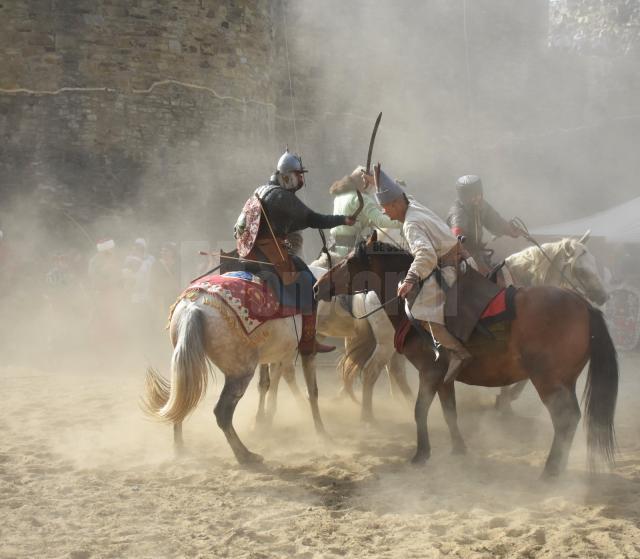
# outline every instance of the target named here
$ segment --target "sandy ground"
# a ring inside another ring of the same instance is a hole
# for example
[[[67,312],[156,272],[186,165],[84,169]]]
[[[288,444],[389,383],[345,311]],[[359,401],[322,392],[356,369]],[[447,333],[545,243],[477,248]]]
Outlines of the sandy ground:
[[[236,427],[249,447],[265,456],[265,465],[250,469],[237,466],[211,412],[221,385],[221,374],[211,386],[206,399],[185,425],[186,456],[174,458],[171,428],[145,419],[137,404],[143,385],[143,367],[115,367],[100,373],[94,370],[57,371],[55,358],[46,368],[0,368],[3,396],[0,415],[0,557],[150,557],[604,557],[640,557],[640,453],[639,422],[640,356],[622,356],[622,378],[617,423],[620,450],[617,470],[592,476],[585,472],[584,432],[579,428],[567,474],[553,485],[538,480],[550,444],[551,422],[530,387],[515,406],[519,417],[504,419],[491,409],[495,390],[458,388],[460,424],[470,450],[466,456],[451,456],[447,431],[437,401],[430,416],[433,452],[428,466],[416,468],[406,462],[414,450],[415,433],[412,412],[407,405],[388,398],[386,380],[381,378],[375,400],[380,429],[362,428],[355,405],[335,398],[335,373],[326,365],[321,371],[321,409],[333,442],[325,443],[315,437],[309,412],[300,409],[283,384],[276,423],[267,435],[252,430],[257,396],[256,384],[251,385],[236,414]]]

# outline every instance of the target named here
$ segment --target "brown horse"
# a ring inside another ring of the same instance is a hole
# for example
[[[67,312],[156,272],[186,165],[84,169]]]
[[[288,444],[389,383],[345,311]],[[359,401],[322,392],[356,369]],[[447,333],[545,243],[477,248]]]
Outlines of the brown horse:
[[[565,470],[570,449],[581,414],[576,394],[576,382],[586,364],[590,362],[584,397],[590,468],[594,466],[596,451],[610,464],[614,462],[615,440],[613,424],[618,386],[618,370],[616,353],[602,314],[579,295],[560,288],[543,286],[519,289],[515,296],[515,319],[510,322],[507,343],[488,343],[460,373],[457,380],[472,385],[491,387],[506,386],[527,378],[531,380],[550,414],[554,429],[554,437],[544,470],[544,477],[555,476]],[[412,256],[390,245],[378,242],[373,234],[369,241],[361,243],[349,257],[324,275],[315,286],[316,297],[325,300],[334,295],[353,292],[362,288],[375,290],[395,327],[404,319],[403,304],[394,297],[398,282],[412,263]],[[417,448],[413,463],[423,463],[431,456],[427,425],[428,410],[437,392],[451,434],[454,452],[462,453],[467,449],[457,426],[454,383],[445,384],[446,358],[435,362],[432,344],[427,343],[413,328],[405,340],[404,353],[419,372],[419,390],[415,408],[417,431]]]

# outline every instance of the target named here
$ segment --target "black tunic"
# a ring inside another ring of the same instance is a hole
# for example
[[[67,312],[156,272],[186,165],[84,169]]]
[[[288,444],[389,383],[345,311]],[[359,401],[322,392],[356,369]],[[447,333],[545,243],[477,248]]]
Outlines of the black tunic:
[[[319,229],[329,229],[344,224],[344,215],[325,215],[314,212],[309,208],[296,196],[295,192],[277,187],[268,191],[261,201],[276,236],[283,237],[294,231],[310,228]],[[266,220],[262,219],[258,236],[262,238],[270,234]]]
[[[268,219],[262,217],[257,238],[271,238],[272,234],[269,225],[277,238],[285,237],[291,233],[309,228],[320,229],[329,229],[345,223],[345,216],[339,215],[327,215],[316,213],[309,208],[296,196],[294,191],[287,190],[281,187],[275,187],[268,190],[261,198],[263,207]],[[269,261],[256,246],[256,259],[266,264],[248,263],[243,268],[260,276],[273,288],[282,304],[286,306],[295,306],[304,314],[312,313],[315,308],[315,301],[313,295],[313,285],[316,279],[302,259],[297,256],[291,256],[296,270],[300,273],[296,281],[288,285],[284,285],[272,266],[265,263]]]
[[[495,235],[501,235],[510,234],[510,225],[485,199],[479,206],[465,206],[461,200],[456,200],[448,213],[447,222],[456,235],[465,235],[465,247],[473,256],[489,264],[483,241],[483,229],[485,228]]]

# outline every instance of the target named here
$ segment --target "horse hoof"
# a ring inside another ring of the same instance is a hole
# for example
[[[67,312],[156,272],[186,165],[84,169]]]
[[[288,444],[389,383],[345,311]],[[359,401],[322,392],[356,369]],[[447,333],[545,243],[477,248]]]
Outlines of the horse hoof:
[[[238,462],[243,465],[255,464],[259,464],[263,462],[264,458],[259,454],[251,452],[247,452],[247,453],[243,455],[238,457]]]
[[[426,453],[422,452],[424,453],[416,453],[416,455],[411,459],[411,463],[415,465],[422,465],[426,463],[430,457],[430,453]]]
[[[362,425],[366,430],[380,430],[380,423],[372,416],[368,417],[364,417],[361,419]]]
[[[452,448],[451,454],[454,455],[466,455],[467,453],[467,449],[466,445],[462,444],[463,445],[457,445]]]
[[[331,445],[335,444],[334,438],[330,436],[327,432],[323,430],[318,432],[317,435],[322,443],[324,444]]]
[[[541,475],[540,480],[546,483],[552,483],[558,480],[560,473],[560,472],[553,470],[547,470],[545,469]]]

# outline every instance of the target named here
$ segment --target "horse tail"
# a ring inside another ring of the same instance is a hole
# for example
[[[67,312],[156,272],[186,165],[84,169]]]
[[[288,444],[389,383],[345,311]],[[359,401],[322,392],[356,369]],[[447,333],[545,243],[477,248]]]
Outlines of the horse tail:
[[[355,403],[360,404],[354,393],[353,387],[355,380],[367,365],[376,347],[376,340],[368,323],[366,330],[352,337],[346,338],[345,343],[345,353],[339,361],[338,366],[343,382],[344,390]]]
[[[605,459],[608,464],[614,464],[616,446],[614,424],[614,418],[618,389],[619,376],[616,350],[601,311],[590,306],[589,310],[590,324],[590,360],[588,376],[583,396],[585,407],[588,450],[590,469],[594,469],[596,451]]]
[[[158,410],[164,406],[169,399],[170,391],[170,383],[163,377],[152,367],[148,367],[145,380],[145,392],[144,396],[141,400],[141,406],[144,412],[152,416],[156,415]]]
[[[183,311],[178,328],[177,340],[172,357],[170,382],[166,381],[153,369],[148,369],[146,380],[146,395],[143,401],[143,408],[149,413],[156,417],[166,421],[175,423],[182,422],[186,417],[197,405],[206,392],[208,377],[210,368],[205,349],[204,338],[204,314],[195,304],[191,303]]]
[[[345,341],[345,353],[340,358],[337,365],[338,371],[343,383],[343,387],[344,391],[354,403],[359,404],[359,402],[354,392],[354,382],[359,369],[355,359],[354,353],[350,345],[351,338],[347,338]]]

